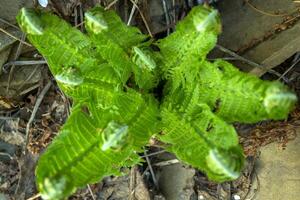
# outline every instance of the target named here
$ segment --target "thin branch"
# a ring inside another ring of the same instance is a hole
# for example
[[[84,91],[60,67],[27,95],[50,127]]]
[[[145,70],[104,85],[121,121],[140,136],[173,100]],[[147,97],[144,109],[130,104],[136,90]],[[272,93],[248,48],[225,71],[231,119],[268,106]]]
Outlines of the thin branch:
[[[173,159],[169,160],[160,162],[154,164],[154,166],[166,166],[174,164],[179,163],[179,160],[177,159]]]
[[[17,26],[16,26],[13,24],[1,18],[0,19],[1,22],[10,26],[18,30],[19,30],[21,29]]]
[[[92,190],[91,189],[90,185],[88,184],[87,183],[87,187],[90,193],[93,200],[97,200],[96,199],[94,195]]]
[[[2,66],[5,68],[7,68],[7,67],[15,65],[16,66],[32,65],[37,65],[46,64],[48,63],[44,60],[34,60],[30,61],[12,61],[8,62]]]
[[[141,156],[141,158],[149,157],[160,154],[166,152],[166,150],[162,150],[157,152],[156,152],[145,155]]]
[[[81,32],[85,31],[84,30],[83,24],[84,20],[84,15],[83,10],[81,2],[79,5],[80,13],[79,11],[80,21],[80,25],[81,23],[80,28]]]
[[[19,93],[19,96],[21,96],[28,93],[29,92],[39,87],[41,85],[38,83],[26,89]]]
[[[80,3],[78,7],[77,5],[74,9],[74,27],[76,28],[80,27],[81,32],[83,32],[84,26],[83,28],[84,20],[84,16],[81,3]],[[79,23],[78,21],[78,16],[80,19]],[[79,14],[78,12],[79,9]]]
[[[23,152],[26,152],[27,147],[29,140],[29,134],[31,123],[32,123],[34,119],[38,109],[45,95],[48,91],[50,88],[52,84],[52,83],[53,82],[49,81],[46,86],[45,86],[40,94],[37,99],[33,110],[29,120],[26,126],[26,134],[25,139],[26,137],[25,146],[25,151]]]
[[[78,27],[83,25],[85,22],[86,21],[82,21],[82,22],[74,26],[75,28],[79,28]]]
[[[31,78],[32,80],[32,77],[36,74],[37,70],[39,67],[40,66],[36,66],[29,75],[17,89],[18,92]]]
[[[259,9],[251,3],[249,1],[251,0],[245,0],[245,1],[247,4],[249,6],[254,10],[264,15],[270,16],[273,17],[282,17],[290,15],[291,14],[275,14],[261,10],[262,9]],[[298,11],[296,10],[292,12]]]
[[[251,174],[251,176],[255,176],[251,178],[251,183],[246,194],[242,199],[243,200],[251,200],[255,199],[255,198],[257,195],[260,189],[260,181],[256,171],[255,172],[255,167],[254,170]],[[257,188],[255,189],[251,187],[255,187],[254,186],[253,182],[254,184],[255,178],[256,180]],[[250,192],[251,189],[254,192]],[[251,197],[250,195],[251,193]]]
[[[110,3],[110,4],[105,7],[105,10],[107,10],[111,8],[118,0],[114,0],[114,1]]]
[[[0,27],[0,31],[6,34],[10,37],[20,42],[21,43],[30,47],[32,47],[32,45],[26,42],[21,39],[20,39],[17,37],[8,32]]]
[[[224,57],[220,58],[216,58],[208,59],[210,61],[214,61],[220,59],[228,61],[240,60],[240,59],[233,57]]]
[[[10,87],[10,83],[14,72],[15,65],[12,65],[12,69],[11,67],[8,78],[8,86],[7,84],[6,92],[8,92]],[[22,44],[24,43],[20,42],[18,46],[17,50],[15,54],[14,60],[17,60],[20,54],[21,54],[22,46]],[[25,40],[26,36],[25,32],[24,34],[23,32],[21,41],[23,41]]]
[[[297,53],[298,57],[288,69],[276,80],[279,80],[284,79],[285,75],[293,69],[300,61],[299,54],[298,55]]]
[[[173,24],[176,24],[176,13],[175,4],[175,0],[172,0],[172,4],[173,14],[174,19],[173,20]]]
[[[152,37],[153,39],[153,35],[150,29],[146,19],[142,12],[141,11],[134,0],[130,0],[134,6],[132,7],[136,7],[136,8],[139,12],[139,13],[141,16],[147,30],[151,38]]]
[[[136,6],[133,6],[130,13],[129,18],[127,22],[127,26],[129,26],[130,25],[134,14],[136,9]],[[135,0],[136,2],[139,0]],[[131,1],[132,0],[130,0],[130,1]]]
[[[66,106],[67,114],[67,116],[70,116],[71,108],[71,104],[68,98],[67,96],[66,98],[66,96],[62,90],[58,87],[56,87],[57,90],[61,97],[63,101]]]
[[[281,76],[281,74],[271,69],[267,69],[263,66],[256,63],[243,57],[228,49],[222,46],[217,44],[216,47],[220,50],[238,59],[239,60],[240,60],[254,67],[262,69],[264,72],[268,72],[275,75],[279,77]]]
[[[10,160],[13,160],[14,159],[10,154],[2,152],[0,152],[0,155],[9,157]]]
[[[170,17],[168,12],[167,5],[165,0],[161,0],[162,2],[164,13],[165,14],[165,18],[167,26],[169,26],[171,22],[170,21]],[[170,33],[170,29],[168,27],[167,31],[167,35],[171,34]]]
[[[152,167],[149,157],[148,158],[147,153],[145,149],[144,148],[144,153],[148,166],[153,180],[154,184],[158,190],[159,186],[158,188],[158,182],[155,176],[155,174]]]
[[[40,195],[39,193],[27,199],[28,200],[34,200],[40,197],[41,197],[41,193]]]

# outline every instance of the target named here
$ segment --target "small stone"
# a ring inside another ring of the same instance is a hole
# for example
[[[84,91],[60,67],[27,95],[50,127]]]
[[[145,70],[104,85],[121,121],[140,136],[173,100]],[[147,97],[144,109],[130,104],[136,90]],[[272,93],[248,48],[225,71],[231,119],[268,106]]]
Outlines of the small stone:
[[[8,183],[7,182],[3,183],[1,186],[0,184],[0,189],[3,190],[9,189],[8,188]],[[1,193],[0,195],[0,200],[1,200]]]
[[[48,3],[48,0],[38,0],[39,4],[43,7],[47,7]]]
[[[233,194],[233,199],[236,200],[240,200],[242,198],[240,196],[235,194],[234,196]]]

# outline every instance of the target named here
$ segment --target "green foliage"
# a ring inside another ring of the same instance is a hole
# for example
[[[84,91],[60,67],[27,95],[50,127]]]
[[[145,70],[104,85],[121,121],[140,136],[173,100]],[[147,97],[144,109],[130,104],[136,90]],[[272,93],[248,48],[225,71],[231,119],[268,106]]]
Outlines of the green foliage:
[[[44,199],[62,199],[73,193],[78,188],[98,181],[103,177],[113,175],[121,175],[120,168],[130,167],[141,162],[138,154],[153,136],[164,142],[168,151],[172,152],[181,160],[205,172],[210,179],[220,182],[234,179],[238,177],[243,166],[244,158],[236,132],[230,122],[255,122],[266,119],[285,119],[297,100],[296,96],[280,83],[263,81],[255,77],[241,72],[225,61],[218,60],[213,63],[206,61],[206,54],[215,46],[221,27],[217,10],[204,7],[195,7],[184,20],[179,23],[175,32],[163,39],[156,42],[151,41],[136,28],[124,25],[119,17],[112,11],[105,11],[99,6],[85,13],[85,22],[87,34],[82,33],[54,15],[48,13],[22,8],[17,18],[22,30],[27,33],[30,41],[46,59],[53,74],[62,90],[73,100],[73,108],[69,118],[54,141],[40,158],[36,171],[38,188]],[[158,84],[163,86],[163,95],[154,92]],[[153,46],[160,50],[153,50]]]

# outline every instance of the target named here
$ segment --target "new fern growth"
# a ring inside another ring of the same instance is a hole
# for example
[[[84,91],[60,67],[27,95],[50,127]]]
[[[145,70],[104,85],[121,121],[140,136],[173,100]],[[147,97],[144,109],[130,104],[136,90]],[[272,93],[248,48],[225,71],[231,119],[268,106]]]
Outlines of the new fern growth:
[[[250,75],[241,72],[227,62],[220,60],[211,63],[206,60],[206,55],[215,46],[221,27],[218,11],[205,7],[195,7],[184,20],[177,25],[176,31],[169,36],[156,42],[149,39],[136,28],[126,26],[113,11],[106,11],[101,7],[96,7],[85,13],[86,35],[53,14],[23,8],[17,17],[18,23],[30,41],[46,59],[53,74],[62,90],[73,100],[73,105],[71,115],[53,142],[39,160],[36,172],[38,188],[44,199],[64,199],[75,191],[78,187],[82,187],[89,183],[94,183],[106,176],[123,174],[119,170],[123,167],[130,167],[141,162],[139,154],[152,136],[164,142],[167,150],[173,153],[181,160],[206,173],[210,179],[218,182],[235,179],[238,177],[243,166],[244,158],[235,129],[230,123],[235,122],[251,123],[267,119],[285,119],[297,100],[296,96],[281,83],[264,81]],[[163,83],[163,95],[156,94],[154,89],[159,86],[159,82]]]

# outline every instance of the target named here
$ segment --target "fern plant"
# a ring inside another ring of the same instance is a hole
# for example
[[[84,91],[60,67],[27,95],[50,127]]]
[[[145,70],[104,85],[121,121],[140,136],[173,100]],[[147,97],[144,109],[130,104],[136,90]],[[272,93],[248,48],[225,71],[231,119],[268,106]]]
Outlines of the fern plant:
[[[235,122],[251,123],[266,119],[285,119],[297,100],[296,96],[280,83],[264,81],[239,71],[229,63],[219,60],[212,63],[206,60],[207,53],[215,46],[221,27],[218,11],[200,6],[194,8],[185,19],[178,24],[174,33],[163,39],[156,41],[151,40],[136,28],[126,26],[113,11],[106,11],[101,7],[96,7],[85,13],[86,35],[56,16],[45,12],[22,8],[17,18],[18,22],[30,41],[46,59],[53,74],[62,90],[73,100],[72,112],[59,134],[39,159],[36,171],[38,189],[44,199],[64,199],[75,191],[78,187],[82,187],[89,183],[94,183],[106,176],[121,175],[121,168],[134,166],[142,161],[138,155],[152,136],[164,142],[166,149],[174,154],[181,160],[206,173],[211,180],[220,182],[237,178],[243,166],[244,158],[235,130],[230,123]],[[156,93],[158,85],[163,88],[163,95]]]

